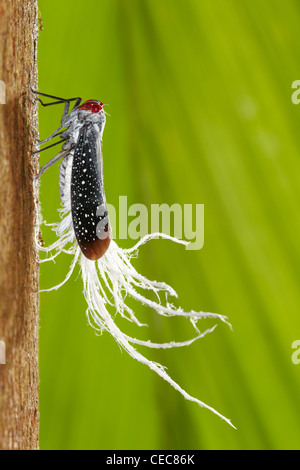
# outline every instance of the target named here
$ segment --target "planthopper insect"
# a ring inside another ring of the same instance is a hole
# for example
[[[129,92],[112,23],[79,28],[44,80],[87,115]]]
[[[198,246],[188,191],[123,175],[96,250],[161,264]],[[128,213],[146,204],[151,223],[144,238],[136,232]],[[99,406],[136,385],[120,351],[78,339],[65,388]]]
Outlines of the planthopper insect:
[[[62,150],[41,169],[37,177],[38,178],[52,165],[62,158],[66,159],[60,169],[60,185],[61,197],[63,198],[65,180],[68,176],[68,156],[72,154],[71,181],[71,208],[74,230],[77,241],[83,253],[88,259],[95,260],[100,258],[107,251],[111,238],[111,232],[106,205],[103,180],[102,136],[106,120],[102,102],[95,100],[89,100],[81,104],[81,98],[64,99],[32,90],[35,94],[56,100],[50,103],[44,103],[39,97],[39,101],[44,107],[64,103],[65,106],[60,126],[46,139],[38,143],[39,146],[60,135],[60,141],[41,150],[45,150],[62,142]],[[75,101],[73,109],[69,112],[70,104]],[[62,128],[68,128],[64,131],[58,133]]]
[[[54,260],[61,252],[71,255],[73,259],[68,273],[61,283],[46,290],[56,290],[69,280],[76,267],[80,267],[83,283],[83,291],[88,307],[86,312],[88,323],[99,333],[105,331],[112,335],[121,347],[133,358],[149,367],[187,399],[211,411],[234,427],[230,421],[212,407],[190,395],[171,378],[162,365],[149,359],[138,351],[139,346],[150,348],[174,348],[187,346],[208,334],[213,332],[217,325],[200,332],[197,326],[198,320],[208,318],[216,319],[228,324],[226,317],[215,313],[196,311],[185,312],[181,307],[177,308],[169,302],[169,296],[178,297],[173,288],[164,282],[152,281],[135,270],[130,258],[136,257],[139,247],[153,238],[164,238],[186,246],[187,242],[163,233],[152,233],[142,237],[131,249],[122,249],[113,239],[107,211],[103,180],[102,139],[106,118],[102,102],[95,100],[82,101],[79,97],[68,99],[61,98],[31,90],[44,107],[61,104],[65,106],[59,127],[47,138],[37,143],[38,147],[59,136],[58,141],[41,149],[37,153],[61,144],[61,151],[42,167],[36,178],[38,180],[43,173],[55,163],[62,159],[59,175],[59,184],[62,207],[60,211],[61,221],[51,226],[57,235],[57,240],[49,246],[43,246],[37,241],[38,249],[46,254],[46,258],[40,260],[40,263]],[[157,343],[138,339],[128,335],[117,326],[117,314],[140,327],[146,326],[139,321],[132,308],[127,305],[126,300],[127,295],[139,303],[152,309],[156,314],[171,318],[178,317],[189,319],[197,334],[191,339],[180,342]],[[149,299],[145,294],[148,290],[155,294],[156,301]],[[45,104],[40,97],[55,100]],[[161,293],[165,294],[165,300],[161,300]]]

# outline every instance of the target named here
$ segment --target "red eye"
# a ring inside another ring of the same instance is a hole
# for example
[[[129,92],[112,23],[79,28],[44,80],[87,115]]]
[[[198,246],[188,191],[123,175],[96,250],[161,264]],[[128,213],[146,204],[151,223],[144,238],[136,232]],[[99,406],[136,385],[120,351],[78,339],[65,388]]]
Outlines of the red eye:
[[[79,105],[78,109],[87,111],[91,111],[93,113],[97,113],[101,111],[103,107],[103,103],[99,101],[93,100],[89,100],[85,102],[80,106]]]

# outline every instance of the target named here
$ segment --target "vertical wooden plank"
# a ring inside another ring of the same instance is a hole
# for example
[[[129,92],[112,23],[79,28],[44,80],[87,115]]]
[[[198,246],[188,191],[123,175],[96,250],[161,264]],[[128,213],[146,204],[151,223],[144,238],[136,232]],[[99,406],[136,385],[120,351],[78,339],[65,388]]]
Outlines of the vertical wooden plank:
[[[6,352],[6,365],[0,365],[0,449],[38,449],[39,416],[38,409],[38,263],[35,245],[35,237],[37,229],[37,192],[33,187],[33,178],[37,171],[37,159],[32,157],[33,143],[37,136],[37,106],[29,91],[28,86],[37,87],[37,72],[36,59],[38,28],[37,23],[37,0],[0,0],[0,78],[5,84],[6,104],[0,104],[0,299],[0,340],[5,342]]]

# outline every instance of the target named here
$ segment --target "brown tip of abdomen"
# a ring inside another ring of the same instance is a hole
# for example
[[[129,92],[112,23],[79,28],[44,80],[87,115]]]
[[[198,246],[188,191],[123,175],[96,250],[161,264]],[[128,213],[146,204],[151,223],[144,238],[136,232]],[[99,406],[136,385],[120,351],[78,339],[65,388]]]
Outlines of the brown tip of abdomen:
[[[91,242],[81,241],[79,244],[83,254],[89,259],[92,260],[96,260],[100,258],[104,255],[108,248],[110,244],[111,239],[109,235],[107,235],[107,237],[103,239],[95,239],[97,240]]]

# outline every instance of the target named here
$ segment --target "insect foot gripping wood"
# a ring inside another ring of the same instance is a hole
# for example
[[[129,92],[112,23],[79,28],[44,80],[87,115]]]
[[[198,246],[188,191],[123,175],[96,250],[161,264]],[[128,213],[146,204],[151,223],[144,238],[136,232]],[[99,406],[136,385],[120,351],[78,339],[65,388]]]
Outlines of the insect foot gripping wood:
[[[137,350],[138,345],[150,348],[170,348],[186,346],[212,332],[217,325],[200,333],[197,327],[198,320],[205,318],[213,318],[229,325],[226,318],[218,314],[191,311],[187,312],[175,307],[167,301],[162,302],[160,294],[178,297],[173,288],[163,282],[152,281],[137,272],[131,262],[131,257],[136,256],[140,246],[153,238],[161,237],[185,245],[189,243],[160,233],[155,233],[145,236],[131,249],[121,249],[112,238],[105,197],[103,181],[102,139],[106,118],[102,102],[95,100],[89,100],[81,104],[81,97],[65,99],[31,90],[44,107],[63,103],[64,109],[60,124],[56,130],[46,139],[37,143],[38,147],[59,136],[58,141],[41,149],[38,153],[56,145],[62,145],[59,153],[41,168],[36,180],[52,165],[62,159],[59,176],[59,184],[62,209],[60,209],[61,221],[51,226],[59,238],[49,247],[41,246],[37,240],[39,250],[46,253],[46,258],[40,260],[40,263],[53,260],[62,252],[69,254],[72,258],[69,272],[61,283],[45,291],[55,290],[68,281],[77,265],[81,270],[85,297],[88,305],[87,316],[89,324],[99,332],[107,331],[133,358],[146,365],[164,379],[187,399],[207,408],[234,427],[230,421],[214,409],[186,392],[169,376],[163,366],[148,359]],[[126,304],[126,295],[153,309],[157,314],[169,317],[181,317],[190,320],[196,331],[196,337],[182,342],[155,343],[134,338],[120,330],[115,321],[116,313],[139,326],[144,326],[135,315],[134,311]],[[148,290],[155,293],[158,300],[154,301],[147,298],[144,292]],[[40,97],[51,99],[49,103],[44,103]]]

